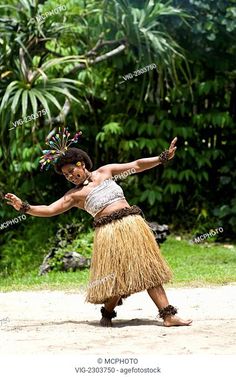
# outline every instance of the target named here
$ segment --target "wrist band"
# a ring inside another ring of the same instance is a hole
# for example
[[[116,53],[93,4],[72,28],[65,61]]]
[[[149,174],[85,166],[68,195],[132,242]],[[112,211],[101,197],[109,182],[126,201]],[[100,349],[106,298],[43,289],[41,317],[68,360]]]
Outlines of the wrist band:
[[[169,150],[166,150],[162,152],[159,156],[160,161],[161,163],[165,163],[168,162],[169,158]]]
[[[22,204],[19,210],[21,213],[27,213],[27,212],[30,208],[30,206],[28,202],[27,201],[23,201],[25,202],[22,202]]]

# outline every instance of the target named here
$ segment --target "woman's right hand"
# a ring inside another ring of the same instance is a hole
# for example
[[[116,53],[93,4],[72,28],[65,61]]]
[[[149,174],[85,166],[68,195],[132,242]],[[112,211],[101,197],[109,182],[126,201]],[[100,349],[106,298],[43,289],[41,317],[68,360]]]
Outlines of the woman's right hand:
[[[10,193],[8,193],[5,195],[5,199],[9,200],[7,202],[7,204],[8,204],[14,207],[15,209],[19,211],[21,207],[22,203],[22,200],[15,195]]]

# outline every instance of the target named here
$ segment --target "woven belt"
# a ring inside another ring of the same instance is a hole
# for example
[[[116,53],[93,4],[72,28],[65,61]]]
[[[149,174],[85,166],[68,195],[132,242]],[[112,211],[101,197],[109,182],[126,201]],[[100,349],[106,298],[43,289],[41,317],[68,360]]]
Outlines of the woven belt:
[[[108,215],[106,215],[94,220],[93,222],[93,226],[94,228],[102,226],[107,224],[115,220],[117,220],[130,215],[143,215],[143,213],[141,209],[138,206],[134,205],[130,207],[125,207],[121,209],[115,211]]]

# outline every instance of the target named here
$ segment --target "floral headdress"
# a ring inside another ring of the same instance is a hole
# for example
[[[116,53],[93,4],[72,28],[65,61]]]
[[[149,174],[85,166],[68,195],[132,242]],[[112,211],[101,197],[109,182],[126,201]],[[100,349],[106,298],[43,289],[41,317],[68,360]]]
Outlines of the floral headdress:
[[[83,133],[80,131],[75,134],[73,138],[69,139],[70,135],[70,133],[67,128],[63,127],[61,131],[60,127],[58,133],[54,136],[48,141],[46,141],[46,144],[50,146],[52,148],[48,150],[43,150],[43,154],[40,159],[41,169],[42,171],[45,166],[45,170],[48,170],[51,165],[56,163],[59,158],[60,157],[65,154],[69,146],[73,143],[77,143],[80,135]]]

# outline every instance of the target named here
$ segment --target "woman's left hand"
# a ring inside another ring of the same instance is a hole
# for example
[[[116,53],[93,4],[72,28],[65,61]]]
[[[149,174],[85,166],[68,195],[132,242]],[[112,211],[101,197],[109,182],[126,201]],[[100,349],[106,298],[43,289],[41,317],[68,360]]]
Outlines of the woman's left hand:
[[[177,137],[175,137],[172,141],[168,150],[169,152],[169,160],[173,158],[175,154],[177,147],[175,145],[177,141]]]

